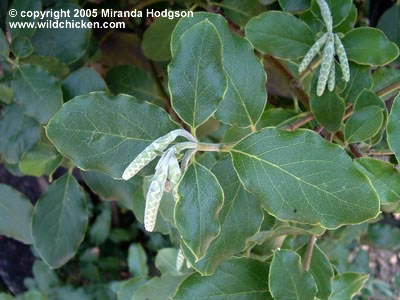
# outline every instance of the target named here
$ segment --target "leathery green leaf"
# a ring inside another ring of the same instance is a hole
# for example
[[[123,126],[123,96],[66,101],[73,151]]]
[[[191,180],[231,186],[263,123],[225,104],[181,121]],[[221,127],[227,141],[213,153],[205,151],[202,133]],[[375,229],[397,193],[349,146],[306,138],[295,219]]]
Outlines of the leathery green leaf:
[[[319,124],[331,132],[335,132],[339,130],[341,126],[343,117],[345,113],[345,103],[342,97],[339,96],[335,90],[330,92],[327,88],[322,96],[317,96],[316,92],[316,88],[318,79],[316,73],[313,79],[311,90],[310,100],[311,110]]]
[[[79,96],[68,102],[59,110],[46,127],[47,135],[59,151],[59,152],[68,157],[80,168],[84,170],[94,170],[103,172],[115,178],[121,178],[124,170],[132,160],[152,142],[159,137],[164,135],[178,127],[163,110],[156,106],[127,95],[110,96],[102,92],[96,92],[86,95]]]
[[[128,252],[128,266],[130,271],[132,275],[137,276],[147,276],[149,271],[147,264],[147,256],[145,251],[141,245],[142,244],[136,243],[134,243],[130,245]]]
[[[386,206],[397,204],[400,200],[400,174],[392,164],[387,162],[367,157],[363,157],[356,160],[356,166],[370,179],[372,184],[375,188],[379,196],[381,201],[381,205]]]
[[[379,131],[382,126],[384,116],[382,108],[374,105],[366,107],[354,112],[351,116],[346,123],[345,128],[345,138],[348,143],[362,142],[376,135]]]
[[[61,107],[63,102],[61,88],[57,83],[55,78],[50,75],[49,73],[38,66],[30,65],[22,65],[17,70],[12,81],[12,85],[14,92],[14,98],[16,102],[22,105],[25,109],[27,114],[37,119],[40,123],[44,124],[47,123],[57,110]]]
[[[197,260],[204,257],[211,242],[220,234],[221,228],[220,221],[218,215],[224,203],[224,193],[222,188],[214,174],[208,169],[196,162],[193,162],[186,171],[180,182],[178,189],[179,199],[176,204],[174,215],[176,226],[184,242],[189,248]]]
[[[273,128],[266,128],[248,136],[238,143],[231,151],[234,166],[244,187],[259,196],[266,210],[278,219],[322,226],[329,229],[333,229],[346,224],[356,224],[376,217],[379,211],[379,200],[375,191],[366,177],[357,170],[351,159],[341,147],[328,143],[317,134],[307,130],[298,130],[294,132],[288,132]]]
[[[264,9],[259,0],[249,0],[245,1],[239,0],[223,0],[220,5],[224,10],[227,17],[239,26],[244,27],[251,17],[255,16],[261,13]]]
[[[254,46],[263,53],[272,55],[276,57],[292,59],[303,57],[308,51],[315,41],[314,36],[309,26],[301,20],[288,13],[276,11],[269,11],[251,19],[245,28],[246,36]]]
[[[334,276],[333,268],[329,261],[329,260],[325,253],[316,245],[315,245],[313,249],[312,257],[311,259],[309,272],[313,277],[317,286],[318,290],[316,297],[320,299],[327,299],[332,291],[332,287],[331,282]],[[300,248],[297,252],[302,258],[303,261],[306,253],[307,245],[306,243],[304,246]]]
[[[32,240],[30,228],[31,219],[32,217],[33,207],[28,198],[20,192],[9,186],[4,184],[0,184],[0,234],[20,241],[26,244],[31,244]]]
[[[346,87],[341,94],[345,101],[354,103],[359,96],[361,92],[365,89],[370,90],[373,86],[373,80],[370,72],[370,68],[367,66],[363,66],[350,62],[349,67],[350,65],[350,81],[346,85]]]
[[[24,110],[19,104],[12,104],[4,108],[2,112],[2,117],[0,120],[0,153],[3,160],[10,164],[17,164],[22,154],[32,148],[40,139],[40,125],[36,120],[24,114]]]
[[[177,25],[172,36],[172,40],[171,47],[174,54],[179,44],[179,40],[185,31],[195,24],[207,19],[216,27],[221,37],[223,48],[223,64],[228,80],[228,86],[227,91],[214,116],[221,121],[228,124],[236,125],[240,127],[255,127],[255,123],[259,120],[266,104],[267,96],[265,84],[266,82],[266,75],[259,59],[255,56],[253,47],[247,40],[230,31],[226,20],[220,15],[216,14],[199,12],[194,14],[193,18],[183,18]]]
[[[397,160],[400,161],[400,92],[396,97],[393,103],[390,114],[388,122],[387,131],[387,140],[391,150],[395,153]]]
[[[396,43],[399,47],[400,43],[400,4],[398,1],[397,3],[387,10],[384,13],[380,18],[377,27],[383,31],[388,37],[391,41]],[[400,61],[398,58],[396,62]]]
[[[399,49],[397,45],[389,40],[381,30],[375,28],[361,27],[349,31],[342,40],[344,46],[349,60],[353,61],[359,64],[375,66],[382,66],[391,62],[397,58],[399,54]],[[370,46],[374,44],[374,48]]]
[[[220,265],[220,266],[212,276],[205,276],[195,273],[186,278],[180,285],[176,293],[172,298],[174,300],[199,299],[213,299],[234,300],[238,299],[255,300],[268,300],[272,298],[268,290],[268,272],[269,264],[253,259],[247,258],[233,258]]]
[[[29,151],[24,154],[19,162],[19,168],[23,174],[33,176],[51,175],[57,168],[60,164],[62,160],[62,155],[55,149],[53,145],[41,143],[38,143]]]
[[[169,274],[165,274],[160,277],[155,277],[150,280],[145,284],[138,288],[132,296],[131,300],[163,300],[170,299],[175,293],[177,288],[181,282],[185,279],[187,275],[179,276],[173,276]]]
[[[311,274],[305,270],[301,263],[301,257],[296,253],[289,250],[279,250],[274,252],[269,275],[269,287],[272,295],[275,300],[291,299],[306,300],[314,299],[317,293],[317,286]]]
[[[263,218],[263,212],[260,203],[256,197],[245,190],[241,184],[233,168],[230,157],[226,157],[218,162],[212,170],[222,187],[224,192],[224,204],[218,216],[221,222],[221,231],[217,238],[208,247],[206,255],[200,260],[196,262],[194,258],[183,248],[184,252],[194,268],[204,275],[211,275],[222,262],[243,251],[247,245],[252,236],[259,231]]]
[[[362,288],[370,275],[366,274],[348,272],[344,273],[335,276],[332,282],[333,291],[328,300],[351,300]]]
[[[132,297],[137,290],[138,289],[147,282],[147,277],[145,276],[138,276],[140,277],[135,277],[124,282],[119,290],[117,296],[118,296],[118,300],[132,300]]]
[[[227,89],[227,80],[222,61],[222,42],[219,33],[213,24],[209,20],[204,20],[187,30],[180,39],[178,47],[168,67],[169,79],[169,87],[171,98],[171,102],[174,109],[183,120],[194,129],[209,119],[209,118],[217,109],[219,104],[223,98]]]
[[[35,207],[32,220],[32,235],[34,245],[42,259],[52,268],[59,268],[74,256],[84,238],[88,222],[88,215],[85,201],[85,197],[78,183],[74,178],[70,172],[59,178],[50,185],[48,191],[40,198]]]

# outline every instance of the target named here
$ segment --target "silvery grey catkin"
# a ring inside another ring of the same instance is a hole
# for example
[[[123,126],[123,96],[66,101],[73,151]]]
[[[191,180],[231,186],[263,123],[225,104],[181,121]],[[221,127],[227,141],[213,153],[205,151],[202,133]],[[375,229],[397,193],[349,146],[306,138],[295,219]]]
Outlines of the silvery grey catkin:
[[[328,37],[328,33],[325,33],[319,38],[309,50],[305,56],[300,64],[298,72],[300,73],[306,70],[306,69],[323,46],[326,42]]]
[[[317,95],[320,96],[324,93],[331,69],[332,62],[333,64],[334,62],[334,37],[332,33],[329,33],[329,36],[324,49],[323,55],[317,87]]]
[[[180,271],[182,269],[185,259],[185,258],[181,249],[179,249],[176,260],[176,267],[177,271]]]
[[[172,156],[169,162],[168,177],[169,182],[171,187],[171,191],[175,201],[179,200],[178,199],[178,195],[177,190],[179,181],[182,175],[182,172],[177,159],[174,154],[174,156]]]
[[[156,167],[156,171],[152,178],[146,197],[146,203],[144,217],[144,226],[147,231],[152,232],[154,229],[156,222],[158,211],[165,187],[166,182],[168,175],[169,164],[170,158],[174,155],[176,150],[172,148],[167,150],[160,159]]]
[[[325,23],[327,30],[328,33],[331,33],[333,28],[333,24],[332,17],[329,6],[328,5],[325,0],[317,0],[317,2],[320,8],[322,17]]]
[[[329,75],[328,84],[328,89],[331,93],[334,90],[335,86],[335,61],[333,61]]]
[[[190,134],[186,131],[182,129],[177,129],[157,139],[144,149],[128,166],[123,173],[122,177],[124,180],[128,180],[138,173],[139,171],[153,160],[173,142],[178,136],[182,136],[189,140],[193,142],[197,142],[197,140]]]
[[[335,44],[336,52],[338,56],[342,72],[344,81],[347,82],[350,80],[350,73],[348,60],[346,52],[344,47],[338,35],[339,34],[335,34]]]

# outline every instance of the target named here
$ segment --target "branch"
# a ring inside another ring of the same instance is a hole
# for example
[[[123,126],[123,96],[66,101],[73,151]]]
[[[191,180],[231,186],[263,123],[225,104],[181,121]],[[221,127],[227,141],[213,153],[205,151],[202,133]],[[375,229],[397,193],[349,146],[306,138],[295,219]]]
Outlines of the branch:
[[[297,129],[311,121],[314,120],[314,115],[310,112],[303,117],[290,124],[287,124],[281,127],[281,129],[291,131],[293,131]]]
[[[315,245],[316,239],[317,239],[315,235],[311,235],[307,246],[306,253],[304,258],[303,265],[306,271],[308,271],[310,267],[311,259],[312,259],[313,249]]]
[[[400,81],[393,83],[380,90],[376,93],[379,97],[383,97],[397,90],[400,90]]]

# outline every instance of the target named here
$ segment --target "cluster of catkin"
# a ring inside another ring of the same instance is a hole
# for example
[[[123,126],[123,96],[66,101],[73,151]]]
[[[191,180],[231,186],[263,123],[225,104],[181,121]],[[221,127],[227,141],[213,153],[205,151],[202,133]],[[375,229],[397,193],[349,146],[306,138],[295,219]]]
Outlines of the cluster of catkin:
[[[197,139],[183,129],[177,129],[159,138],[153,142],[140,153],[128,166],[121,177],[125,180],[129,180],[159,155],[162,155],[156,166],[155,173],[152,178],[146,197],[146,203],[144,217],[144,225],[146,230],[150,232],[154,230],[156,222],[158,211],[163,194],[165,190],[172,192],[175,200],[178,200],[177,191],[177,186],[182,175],[181,168],[185,168],[187,163],[196,150],[197,146]],[[190,142],[185,142],[179,143],[167,149],[168,147],[179,135],[185,138]],[[189,149],[182,161],[182,166],[180,166],[177,158],[181,151]]]
[[[323,52],[322,60],[317,87],[317,95],[321,96],[324,92],[327,84],[329,91],[333,91],[335,87],[335,52],[338,56],[343,76],[343,80],[347,82],[350,80],[350,71],[346,52],[344,47],[338,34],[333,33],[333,25],[332,16],[328,5],[325,0],[316,0],[320,8],[322,17],[326,26],[327,30],[314,44],[306,54],[299,66],[299,73],[305,71],[314,58],[319,52],[321,48],[325,45]]]

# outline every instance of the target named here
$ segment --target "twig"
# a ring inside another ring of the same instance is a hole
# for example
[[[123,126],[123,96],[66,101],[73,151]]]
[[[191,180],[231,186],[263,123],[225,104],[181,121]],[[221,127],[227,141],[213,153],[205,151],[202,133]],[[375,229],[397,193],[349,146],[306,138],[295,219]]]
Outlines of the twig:
[[[287,130],[289,131],[293,131],[297,129],[311,121],[314,120],[314,115],[310,112],[303,117],[304,118],[299,119],[294,122],[290,124],[287,124],[281,127],[281,129]]]
[[[313,63],[309,66],[308,66],[306,70],[305,70],[301,73],[299,75],[297,80],[300,82],[302,81],[312,72],[321,64],[322,60],[322,56],[320,54],[317,59],[313,61]]]
[[[396,82],[391,84],[380,90],[376,93],[379,97],[383,97],[397,90],[400,90],[400,81],[398,81]]]
[[[315,245],[316,239],[317,239],[315,235],[311,235],[307,246],[306,252],[303,263],[304,268],[308,271],[310,267],[311,259],[312,259],[313,249]]]
[[[366,152],[367,155],[382,156],[390,155],[394,155],[394,152],[389,150],[371,150]]]

